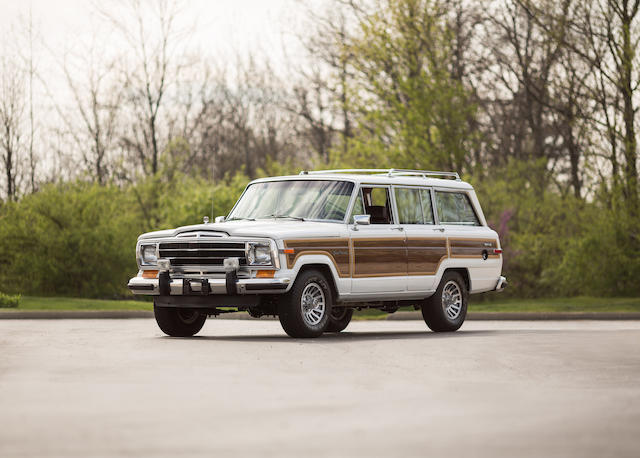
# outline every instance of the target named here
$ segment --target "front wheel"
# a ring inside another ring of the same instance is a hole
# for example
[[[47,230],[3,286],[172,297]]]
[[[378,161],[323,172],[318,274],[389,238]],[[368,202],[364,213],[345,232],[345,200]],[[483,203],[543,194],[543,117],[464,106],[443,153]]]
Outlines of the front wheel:
[[[207,315],[194,309],[187,309],[167,307],[159,307],[154,304],[154,313],[157,324],[164,333],[170,336],[177,337],[189,337],[194,335],[200,331],[207,319]]]
[[[325,277],[320,271],[309,270],[299,274],[291,290],[279,300],[278,313],[280,322],[284,330],[289,336],[297,338],[319,337],[326,329],[332,307],[332,296],[330,287]]]
[[[455,331],[460,328],[465,319],[467,311],[468,293],[466,285],[461,274],[457,272],[453,272],[449,271],[444,274],[436,291],[433,295],[425,300],[422,306],[422,315],[428,327],[435,332],[450,332]]]

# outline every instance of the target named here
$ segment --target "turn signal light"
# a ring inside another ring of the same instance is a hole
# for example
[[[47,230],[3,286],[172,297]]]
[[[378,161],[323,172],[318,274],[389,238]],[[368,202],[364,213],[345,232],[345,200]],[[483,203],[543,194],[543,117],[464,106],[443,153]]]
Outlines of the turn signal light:
[[[158,272],[158,270],[145,270],[144,272],[143,270],[142,276],[143,278],[150,279],[157,278]]]
[[[288,249],[284,249],[283,252],[285,254],[293,254],[295,253],[295,249],[291,248],[286,248]]]
[[[256,278],[274,278],[275,272],[274,270],[258,270],[256,274]]]

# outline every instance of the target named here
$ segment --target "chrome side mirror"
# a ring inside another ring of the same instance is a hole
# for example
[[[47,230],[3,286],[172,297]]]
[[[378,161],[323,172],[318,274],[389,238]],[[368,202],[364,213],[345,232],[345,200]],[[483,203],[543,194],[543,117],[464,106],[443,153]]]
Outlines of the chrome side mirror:
[[[354,215],[354,230],[357,230],[357,226],[364,225],[370,225],[370,215]]]
[[[226,217],[224,216],[218,216],[216,217],[215,218],[215,223],[221,223],[225,221]]]
[[[366,214],[367,215],[355,215],[354,217],[354,221],[356,225],[370,225],[370,215]]]

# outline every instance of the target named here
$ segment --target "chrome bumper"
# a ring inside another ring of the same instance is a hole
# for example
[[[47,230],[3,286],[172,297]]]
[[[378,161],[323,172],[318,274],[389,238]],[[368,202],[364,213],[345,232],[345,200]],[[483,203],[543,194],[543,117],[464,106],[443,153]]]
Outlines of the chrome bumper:
[[[181,279],[171,279],[169,283],[170,287],[170,295],[183,295],[185,290],[185,282],[189,282],[188,289],[196,295],[202,294],[203,281],[208,281],[209,287],[209,294],[232,295],[241,294],[285,293],[290,284],[290,278],[258,279],[238,279],[235,283],[236,291],[227,291],[227,283],[225,278],[207,279]],[[159,295],[159,279],[147,279],[140,277],[133,277],[128,283],[128,287],[133,294],[154,295]]]
[[[495,291],[502,291],[508,285],[507,280],[505,276],[500,276],[497,284],[495,288]]]

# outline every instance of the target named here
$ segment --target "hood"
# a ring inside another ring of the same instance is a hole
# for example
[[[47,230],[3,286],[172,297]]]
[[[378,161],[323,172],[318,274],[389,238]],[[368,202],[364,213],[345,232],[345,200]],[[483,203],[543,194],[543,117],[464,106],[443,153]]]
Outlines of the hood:
[[[220,233],[224,236],[239,237],[265,237],[274,239],[324,236],[322,237],[340,236],[347,226],[342,223],[331,223],[304,221],[276,220],[265,220],[255,221],[240,220],[220,223],[199,224],[179,227],[174,229],[150,232],[140,235],[138,239],[151,239],[173,237],[190,232],[207,232]]]

